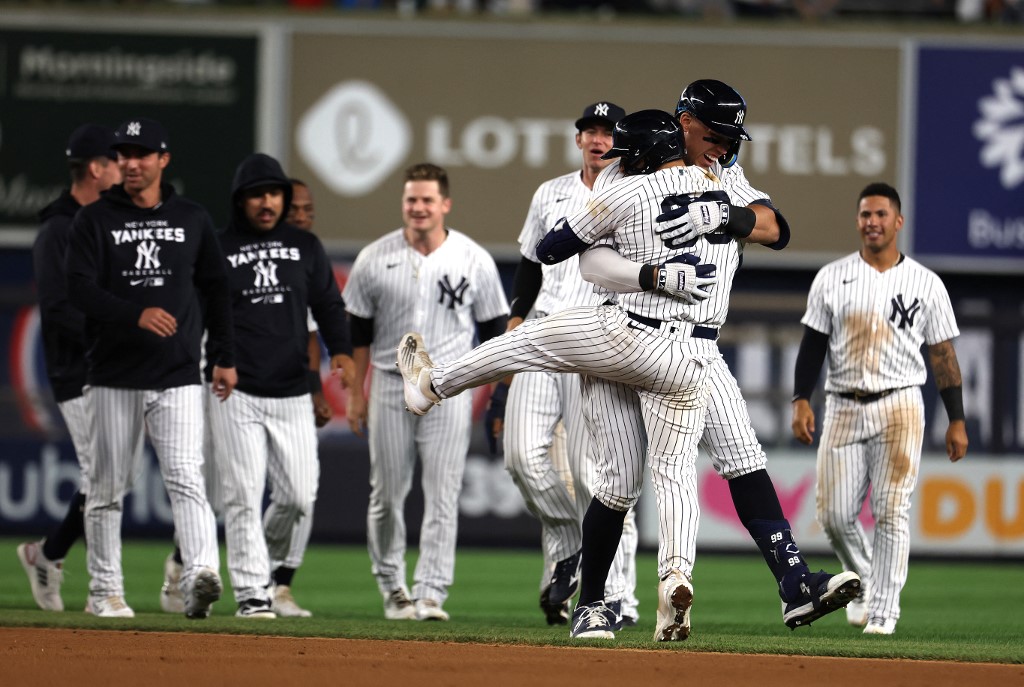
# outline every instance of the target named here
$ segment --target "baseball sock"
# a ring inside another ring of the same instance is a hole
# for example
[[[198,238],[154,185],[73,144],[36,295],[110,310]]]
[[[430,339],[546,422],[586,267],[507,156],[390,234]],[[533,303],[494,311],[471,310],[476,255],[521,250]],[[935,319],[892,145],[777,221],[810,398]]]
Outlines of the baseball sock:
[[[73,495],[64,519],[53,534],[45,539],[42,549],[43,554],[49,561],[59,561],[63,559],[76,540],[84,536],[84,510],[86,495],[78,491]]]
[[[581,589],[577,606],[603,601],[604,597],[604,586],[622,534],[623,524],[627,512],[609,508],[593,498],[582,523]]]
[[[799,597],[799,581],[809,569],[792,536],[791,527],[784,516],[773,484],[766,470],[758,470],[728,481],[737,514],[756,543],[780,587],[780,595],[784,599],[794,599]]]
[[[279,586],[291,586],[292,580],[296,571],[296,569],[288,567],[282,566],[275,569],[273,573],[273,579],[275,584]]]

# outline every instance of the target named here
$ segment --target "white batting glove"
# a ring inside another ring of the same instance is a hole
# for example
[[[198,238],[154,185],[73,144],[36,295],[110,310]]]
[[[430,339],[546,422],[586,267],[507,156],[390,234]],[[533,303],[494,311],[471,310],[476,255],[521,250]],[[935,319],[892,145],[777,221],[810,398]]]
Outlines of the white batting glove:
[[[657,289],[677,297],[689,304],[696,304],[709,298],[711,294],[710,289],[717,282],[716,265],[712,264],[699,264],[698,256],[690,254],[685,254],[675,258],[659,268]]]
[[[727,195],[719,191],[711,191],[703,194],[697,199],[691,201],[688,197],[678,196],[667,198],[662,204],[663,213],[656,217],[657,224],[655,231],[668,247],[675,248],[681,247],[705,234],[715,231],[729,221],[730,206]]]

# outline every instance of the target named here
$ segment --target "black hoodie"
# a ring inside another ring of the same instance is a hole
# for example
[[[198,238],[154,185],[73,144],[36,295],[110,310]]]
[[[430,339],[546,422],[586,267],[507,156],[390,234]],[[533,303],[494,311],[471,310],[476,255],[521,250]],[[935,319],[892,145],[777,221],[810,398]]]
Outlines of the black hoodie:
[[[48,375],[55,399],[59,403],[81,396],[87,373],[86,363],[85,316],[69,302],[65,265],[65,258],[69,241],[72,220],[81,206],[68,190],[64,190],[59,197],[44,208],[39,216],[42,223],[33,246],[33,265],[38,296],[44,353]]]
[[[158,390],[200,383],[200,347],[204,324],[199,297],[207,304],[206,328],[219,353],[214,363],[222,367],[234,367],[231,314],[224,263],[208,212],[198,204],[175,194],[172,185],[161,185],[161,202],[153,208],[138,208],[120,184],[114,186],[76,214],[66,263],[70,299],[87,317],[89,384],[119,388]],[[138,326],[139,317],[146,307],[161,307],[177,319],[177,332],[166,339]]]
[[[237,390],[263,397],[290,397],[309,393],[307,311],[311,310],[330,354],[352,354],[352,348],[344,306],[328,259],[320,241],[315,235],[285,223],[284,217],[290,204],[292,187],[277,161],[265,154],[252,154],[242,161],[236,171],[232,187],[232,213],[229,225],[219,237],[227,267],[232,303],[238,379]],[[282,216],[271,230],[254,229],[244,214],[242,191],[260,185],[277,185],[284,189]]]

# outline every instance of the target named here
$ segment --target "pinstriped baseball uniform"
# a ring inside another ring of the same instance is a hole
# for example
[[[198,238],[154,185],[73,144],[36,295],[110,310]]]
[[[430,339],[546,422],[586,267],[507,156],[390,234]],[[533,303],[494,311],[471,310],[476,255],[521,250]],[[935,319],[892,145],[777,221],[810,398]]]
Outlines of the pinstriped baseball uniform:
[[[582,546],[581,522],[591,501],[594,459],[584,421],[579,376],[547,372],[525,372],[515,377],[508,394],[504,432],[504,450],[506,465],[530,510],[542,522],[542,539],[545,561],[551,565],[576,553]],[[542,183],[534,194],[519,240],[522,256],[534,262],[540,262],[535,247],[558,220],[586,202],[592,191],[582,180],[579,170]],[[605,299],[580,277],[578,255],[555,265],[542,265],[541,287],[534,305],[534,315],[541,316],[556,313],[568,307],[600,305]],[[635,618],[637,614],[633,588],[626,585],[626,569],[635,566],[636,532],[634,514],[631,510],[606,587],[606,599],[625,600],[623,613]],[[572,496],[558,474],[551,453],[558,421],[564,422],[566,456],[574,487]],[[551,576],[547,573],[540,586],[545,586]]]
[[[649,437],[652,480],[660,510],[659,575],[676,567],[689,575],[694,561],[697,512],[695,473],[696,447],[704,417],[707,365],[716,348],[709,339],[690,337],[694,326],[724,320],[729,283],[721,286],[726,297],[691,306],[674,297],[655,292],[622,294],[618,306],[578,307],[538,320],[531,320],[458,360],[437,365],[430,374],[434,388],[442,399],[511,373],[533,370],[585,373],[635,387],[640,397],[644,423]],[[593,243],[608,235],[621,255],[637,262],[659,264],[684,253],[696,253],[702,261],[714,263],[722,270],[738,263],[737,243],[725,237],[699,241],[695,247],[673,248],[662,242],[650,228],[664,198],[671,195],[719,190],[718,181],[696,168],[674,166],[643,176],[628,177],[594,195],[584,207],[566,222],[583,242]],[[594,482],[594,495],[609,507],[625,511],[634,505],[637,495],[624,491],[627,476],[607,465]],[[629,314],[662,322],[659,326],[645,325]],[[446,359],[431,352],[434,360]]]
[[[444,602],[453,579],[459,496],[471,430],[471,400],[469,396],[420,418],[403,411],[403,380],[395,365],[395,351],[403,334],[411,329],[421,332],[425,341],[442,355],[456,357],[472,349],[477,322],[486,322],[508,314],[508,306],[494,259],[466,235],[448,228],[445,241],[427,256],[411,248],[400,228],[367,245],[356,258],[343,293],[347,309],[353,316],[373,320],[374,328],[370,354],[373,369],[368,410],[371,491],[368,518],[368,546],[374,575],[383,596],[406,585],[404,502],[410,490],[416,456],[421,460],[425,509],[420,538],[420,555],[414,575],[413,598]]]
[[[938,276],[913,259],[904,256],[894,267],[880,273],[856,253],[824,266],[813,280],[802,324],[829,337],[825,414],[818,454],[817,517],[844,567],[867,579],[868,617],[896,620],[900,615],[899,596],[907,578],[910,539],[909,511],[919,469],[925,422],[920,386],[926,381],[926,367],[919,348],[949,340],[959,335],[948,293]],[[869,487],[876,520],[873,541],[869,541],[857,518]],[[854,392],[872,393],[893,392],[871,403],[839,396]]]
[[[709,365],[707,413],[700,446],[709,456],[717,472],[726,480],[766,468],[766,456],[753,430],[745,402],[737,382],[720,353],[716,351]],[[639,402],[635,395],[614,387],[614,382],[598,378],[588,381],[585,412],[601,414],[592,418],[598,444],[595,455],[624,464],[646,453],[646,441],[640,421]],[[740,165],[723,168],[716,162],[709,171],[718,178],[732,205],[745,206],[758,201],[770,201],[768,196],[750,186]],[[713,287],[714,299],[724,298],[725,310],[710,322],[719,327],[725,322],[732,279],[739,264],[738,257],[735,266],[727,273],[723,264],[717,263],[720,282]],[[623,179],[619,159],[601,173],[595,183],[595,189],[604,188]],[[641,443],[631,447],[622,437],[637,437]],[[629,478],[630,490],[640,486],[634,474]]]

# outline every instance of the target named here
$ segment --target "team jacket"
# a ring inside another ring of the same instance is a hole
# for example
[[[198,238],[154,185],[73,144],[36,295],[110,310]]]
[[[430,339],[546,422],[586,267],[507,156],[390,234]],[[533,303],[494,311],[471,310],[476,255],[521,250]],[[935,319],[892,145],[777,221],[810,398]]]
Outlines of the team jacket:
[[[69,303],[65,265],[65,258],[71,230],[72,219],[82,205],[66,190],[40,212],[41,226],[33,246],[33,263],[39,306],[44,353],[49,380],[57,403],[81,397],[87,374],[86,360],[85,315]]]
[[[286,188],[285,208],[290,198],[291,185],[274,159],[258,154],[249,157],[237,170],[233,187],[233,210],[229,226],[219,237],[229,276],[239,390],[262,397],[289,397],[309,393],[308,372],[308,331],[307,308],[311,311],[330,355],[352,354],[351,337],[343,303],[330,263],[318,238],[313,234],[287,224],[281,219],[272,230],[262,231],[252,228],[237,201],[242,188],[256,181],[278,182]]]
[[[234,367],[231,314],[224,263],[209,214],[198,204],[176,195],[171,184],[161,185],[162,202],[154,208],[140,208],[134,204],[121,185],[114,186],[76,214],[66,263],[70,302],[87,315],[88,381],[91,385],[136,389],[162,389],[200,383],[200,345],[204,326],[199,297],[207,303],[207,328],[219,354],[214,363],[222,367]],[[138,326],[139,317],[146,307],[162,307],[177,319],[177,332],[165,339]]]

